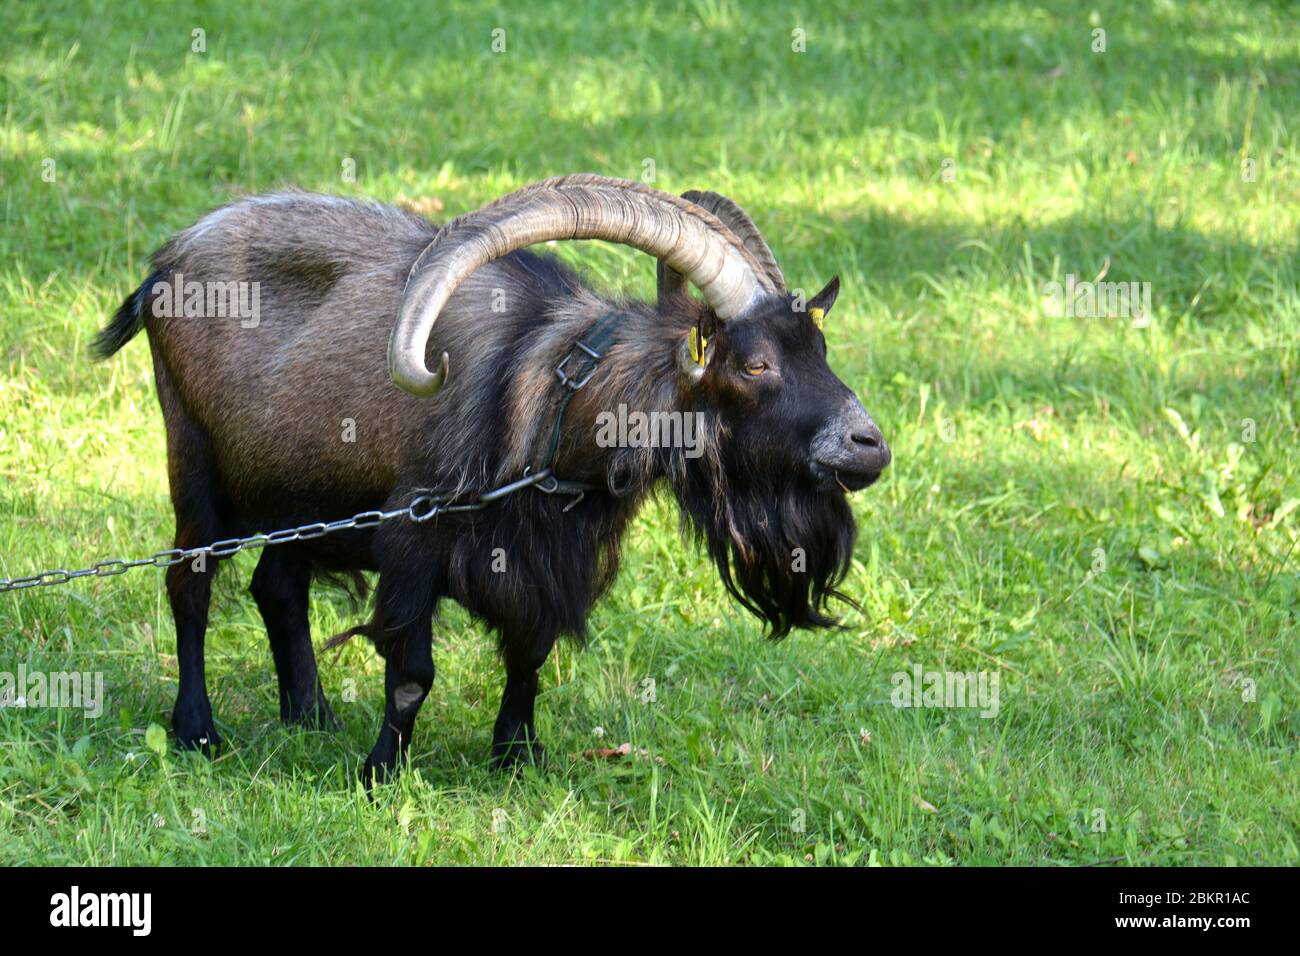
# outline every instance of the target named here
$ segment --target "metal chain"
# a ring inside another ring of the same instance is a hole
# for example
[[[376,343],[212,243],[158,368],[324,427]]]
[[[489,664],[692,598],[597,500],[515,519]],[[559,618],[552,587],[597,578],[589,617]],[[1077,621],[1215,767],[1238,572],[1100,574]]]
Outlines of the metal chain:
[[[80,578],[114,576],[138,567],[167,568],[203,554],[224,559],[245,550],[311,539],[344,530],[373,527],[391,519],[404,516],[417,523],[423,523],[442,513],[457,513],[475,511],[524,488],[535,487],[543,493],[573,495],[573,500],[561,510],[567,512],[579,503],[591,486],[584,483],[557,479],[548,464],[535,474],[525,468],[524,477],[485,493],[473,502],[447,503],[429,494],[417,495],[407,507],[388,511],[374,510],[362,512],[350,518],[329,522],[318,522],[270,533],[259,533],[248,537],[225,539],[203,547],[165,550],[137,560],[111,559],[101,561],[83,570],[71,571],[56,569],[21,578],[0,578],[0,593],[63,584]],[[555,433],[550,455],[554,456],[565,407],[569,398],[586,384],[593,370],[589,370],[580,381],[572,381],[564,371],[565,364],[577,348],[598,362],[602,355],[579,340],[555,371],[567,392],[555,425]],[[599,329],[611,316],[607,315],[596,323]],[[605,333],[601,331],[597,337],[602,347]],[[432,246],[432,241],[419,258]]]
[[[98,562],[87,569],[72,571],[57,569],[21,578],[0,578],[0,593],[67,583],[80,578],[115,576],[134,568],[149,566],[166,568],[201,555],[225,558],[249,549],[312,539],[343,530],[373,527],[397,517],[406,517],[417,523],[423,523],[442,513],[458,513],[478,510],[495,501],[523,488],[536,487],[547,494],[572,493],[581,496],[583,486],[555,479],[547,469],[487,492],[474,501],[465,503],[446,503],[431,495],[420,494],[406,507],[387,511],[377,510],[366,511],[349,518],[328,522],[318,522],[278,531],[222,540],[202,547],[161,551],[147,557],[134,560],[110,559]]]

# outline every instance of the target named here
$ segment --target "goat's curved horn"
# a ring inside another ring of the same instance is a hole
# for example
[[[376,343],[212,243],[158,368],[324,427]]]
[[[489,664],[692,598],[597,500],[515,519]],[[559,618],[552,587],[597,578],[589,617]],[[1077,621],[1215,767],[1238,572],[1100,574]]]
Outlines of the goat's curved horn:
[[[481,266],[516,249],[549,240],[598,239],[627,244],[659,259],[694,283],[722,321],[741,315],[763,296],[781,291],[743,241],[710,212],[692,203],[637,182],[586,174],[552,178],[519,190],[446,225],[420,256],[409,280],[389,344],[389,372],[396,385],[417,396],[430,397],[442,387],[449,362],[444,352],[439,370],[431,373],[424,362],[428,339],[440,312],[458,285]]]
[[[779,289],[785,289],[785,278],[774,255],[753,221],[741,207],[730,199],[715,192],[693,190],[683,194],[682,198],[712,213],[742,241],[769,280]],[[658,302],[663,305],[670,296],[684,287],[688,278],[660,259],[657,269]]]

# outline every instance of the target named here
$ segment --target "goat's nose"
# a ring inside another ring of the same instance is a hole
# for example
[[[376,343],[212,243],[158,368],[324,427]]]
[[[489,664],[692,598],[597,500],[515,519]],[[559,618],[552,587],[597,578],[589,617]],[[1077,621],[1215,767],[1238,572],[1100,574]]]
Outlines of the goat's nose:
[[[849,435],[850,443],[858,449],[860,453],[873,454],[879,458],[879,467],[883,468],[889,464],[892,456],[883,436],[878,427],[872,424],[854,428]]]

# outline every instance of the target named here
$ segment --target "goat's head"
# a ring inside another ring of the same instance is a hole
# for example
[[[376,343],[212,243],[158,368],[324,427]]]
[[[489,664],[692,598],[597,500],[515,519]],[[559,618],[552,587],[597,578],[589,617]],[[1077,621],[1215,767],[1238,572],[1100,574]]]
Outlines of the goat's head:
[[[722,322],[713,310],[685,298],[688,277],[659,260],[659,310],[667,314],[693,314],[693,324],[677,348],[679,379],[692,404],[716,422],[714,454],[686,466],[692,477],[678,497],[705,541],[727,587],[746,607],[767,621],[777,637],[796,627],[828,626],[834,622],[822,610],[849,567],[856,528],[844,494],[872,485],[890,461],[890,452],[879,429],[854,393],[829,368],[823,328],[840,290],[837,276],[810,300],[790,293],[775,257],[748,216],[734,202],[711,192],[691,192],[683,196],[715,214],[740,240],[766,278],[769,291],[738,316]]]
[[[692,192],[678,198],[637,183],[586,174],[552,179],[519,190],[444,227],[414,269],[390,343],[389,366],[395,383],[416,395],[433,395],[449,371],[445,352],[438,370],[430,373],[425,360],[428,339],[439,312],[459,283],[482,265],[513,250],[545,240],[591,238],[622,242],[659,259],[659,312],[682,331],[674,346],[683,405],[707,416],[711,448],[696,460],[679,459],[669,475],[683,510],[706,543],[727,587],[746,607],[766,620],[778,637],[793,628],[832,625],[822,609],[849,567],[856,528],[844,494],[871,485],[890,462],[890,452],[879,430],[851,390],[829,368],[822,328],[840,290],[837,278],[808,301],[790,293],[775,258],[750,218],[736,204],[714,193]],[[705,304],[696,303],[684,292],[688,281],[703,293]]]
[[[820,326],[838,293],[838,280],[834,280],[805,304],[792,295],[774,297],[748,315],[717,326],[709,336],[707,315],[691,330],[677,367],[693,404],[715,423],[712,454],[682,462],[691,479],[679,487],[679,500],[701,534],[728,588],[746,607],[767,621],[778,637],[793,627],[825,626],[834,623],[822,610],[849,567],[856,528],[845,494],[874,483],[891,459],[882,435],[853,392],[839,380],[827,365],[825,340]]]
[[[849,493],[872,485],[892,458],[879,429],[854,393],[829,369],[823,326],[839,292],[838,276],[809,301],[792,294],[769,297],[743,317],[721,324],[707,311],[700,314],[678,348],[677,363],[682,384],[693,404],[719,417],[730,446],[727,458],[754,472],[773,471],[803,480],[822,490],[837,488]],[[661,271],[661,308],[674,309],[673,292]]]

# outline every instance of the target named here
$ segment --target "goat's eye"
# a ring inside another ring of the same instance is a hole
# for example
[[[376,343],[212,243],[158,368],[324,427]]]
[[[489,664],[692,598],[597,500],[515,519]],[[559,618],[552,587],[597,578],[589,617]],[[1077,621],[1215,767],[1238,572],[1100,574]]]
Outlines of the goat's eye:
[[[743,368],[746,374],[752,377],[760,375],[770,367],[764,362],[757,362],[748,364]]]

